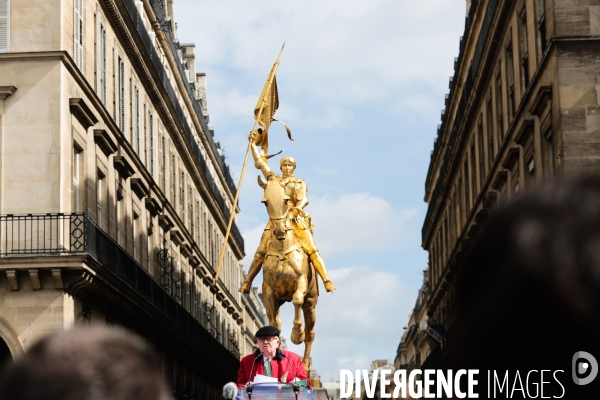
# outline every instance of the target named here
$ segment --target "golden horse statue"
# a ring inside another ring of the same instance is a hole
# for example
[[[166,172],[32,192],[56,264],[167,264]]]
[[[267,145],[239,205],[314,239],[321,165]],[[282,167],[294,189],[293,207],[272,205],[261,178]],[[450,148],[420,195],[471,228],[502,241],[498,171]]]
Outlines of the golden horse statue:
[[[264,196],[262,200],[266,207],[270,219],[264,231],[258,248],[249,269],[247,277],[240,288],[240,292],[248,294],[255,276],[263,268],[263,295],[269,323],[281,330],[279,311],[280,306],[287,301],[291,301],[295,309],[293,327],[290,339],[295,344],[305,343],[305,350],[303,360],[304,367],[308,372],[310,365],[310,352],[315,335],[314,326],[316,319],[315,309],[319,294],[318,290],[317,275],[321,276],[326,290],[333,293],[335,287],[329,278],[324,262],[313,240],[313,228],[310,215],[303,210],[308,203],[306,183],[301,179],[293,177],[297,162],[291,157],[283,157],[280,162],[282,176],[273,173],[267,164],[267,157],[258,153],[255,142],[258,132],[252,131],[249,137],[252,152],[256,167],[261,170],[267,180],[266,182],[259,177],[259,184],[264,190]],[[304,315],[304,328],[302,324],[302,311]]]
[[[301,247],[299,238],[297,238],[291,225],[284,188],[279,177],[274,177],[266,183],[263,200],[270,218],[270,235],[265,259],[263,263],[263,280],[262,289],[265,306],[270,325],[275,326],[281,331],[281,322],[279,314],[280,305],[290,300],[294,307],[294,314],[293,327],[290,339],[295,344],[305,343],[305,349],[303,357],[304,368],[308,371],[310,366],[310,354],[315,335],[316,307],[318,296],[317,276],[313,267],[308,261],[308,257]],[[305,327],[302,326],[302,316],[303,312]]]

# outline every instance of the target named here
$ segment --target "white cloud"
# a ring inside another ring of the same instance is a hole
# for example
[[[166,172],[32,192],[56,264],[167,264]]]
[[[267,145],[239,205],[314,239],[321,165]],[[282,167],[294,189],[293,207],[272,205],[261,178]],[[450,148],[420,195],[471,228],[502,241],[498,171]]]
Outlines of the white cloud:
[[[427,2],[388,0],[355,1],[341,0],[291,2],[287,1],[274,2],[265,0],[211,2],[192,0],[184,0],[176,3],[176,19],[180,28],[177,36],[183,41],[195,41],[198,60],[198,69],[206,71],[211,84],[210,101],[215,110],[225,110],[242,98],[244,103],[235,104],[235,112],[252,109],[269,70],[282,43],[287,42],[278,75],[278,80],[285,93],[307,96],[313,101],[326,106],[330,102],[341,108],[333,113],[346,113],[340,106],[365,102],[392,102],[410,92],[405,86],[420,82],[427,85],[445,84],[452,73],[452,60],[458,54],[459,36],[456,32],[456,20],[464,18],[465,2],[461,0],[431,0]],[[239,75],[246,83],[239,98],[233,98],[229,90],[231,82],[223,77],[223,66]],[[294,112],[291,121],[307,123],[303,112]],[[217,122],[232,115],[224,113],[214,117]],[[306,108],[306,104],[295,104],[300,109]],[[202,16],[210,9],[210,18]],[[315,118],[315,125],[324,118]],[[444,102],[440,97],[437,108]],[[185,13],[177,13],[180,9],[186,9]]]
[[[315,240],[322,253],[326,255],[350,251],[365,251],[380,248],[389,243],[392,238],[401,231],[404,226],[417,216],[418,210],[410,208],[396,211],[388,202],[381,198],[367,193],[349,193],[336,198],[329,196],[311,198],[311,203],[306,209],[312,216],[315,223]]]

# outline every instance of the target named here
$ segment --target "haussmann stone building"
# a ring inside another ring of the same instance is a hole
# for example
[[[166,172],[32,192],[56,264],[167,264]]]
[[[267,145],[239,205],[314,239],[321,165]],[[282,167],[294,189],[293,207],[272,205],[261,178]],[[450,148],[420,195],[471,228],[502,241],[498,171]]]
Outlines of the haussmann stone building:
[[[252,350],[254,331],[265,323],[264,309],[256,292],[243,296],[237,291],[243,278],[244,241],[234,222],[218,284],[212,282],[228,222],[236,189],[222,151],[209,125],[205,75],[195,71],[195,45],[178,42],[173,0],[0,0],[0,359],[15,359],[37,339],[49,332],[82,324],[120,325],[147,338],[160,350],[165,370],[177,398],[219,399],[223,383],[235,379],[240,357]]]
[[[491,211],[500,204],[537,183],[563,176],[600,172],[600,2],[592,0],[479,0],[467,2],[467,15],[459,52],[432,154],[425,186],[425,198],[428,208],[422,231],[422,246],[429,254],[427,300],[428,326],[436,326],[443,335],[441,343],[427,350],[423,357],[423,368],[443,367],[447,346],[453,339],[453,324],[455,320],[455,284],[461,270],[464,257]]]

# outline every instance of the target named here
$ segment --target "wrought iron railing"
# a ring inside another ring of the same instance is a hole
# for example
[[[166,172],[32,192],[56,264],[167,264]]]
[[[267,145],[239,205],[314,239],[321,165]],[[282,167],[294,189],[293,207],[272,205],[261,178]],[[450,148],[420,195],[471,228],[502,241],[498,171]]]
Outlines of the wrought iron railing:
[[[75,254],[88,255],[110,273],[153,306],[156,310],[162,314],[199,344],[206,352],[222,362],[229,369],[235,371],[239,365],[238,358],[199,323],[165,287],[151,275],[123,248],[106,233],[99,228],[88,216],[82,213],[59,213],[53,214],[0,215],[0,257],[53,256]]]
[[[241,356],[240,355],[240,351],[237,338],[237,334],[235,330],[231,329],[228,332],[228,342],[227,347],[229,351],[237,357]]]
[[[181,272],[178,273],[174,259],[169,253],[167,249],[163,248],[158,252],[157,258],[160,268],[160,282],[166,292],[170,295],[180,304],[182,299]]]
[[[12,214],[0,215],[0,256],[22,256],[43,254],[47,255],[58,254],[85,253],[85,215],[81,213],[73,213],[69,214],[59,213],[57,214],[34,214],[18,215]]]

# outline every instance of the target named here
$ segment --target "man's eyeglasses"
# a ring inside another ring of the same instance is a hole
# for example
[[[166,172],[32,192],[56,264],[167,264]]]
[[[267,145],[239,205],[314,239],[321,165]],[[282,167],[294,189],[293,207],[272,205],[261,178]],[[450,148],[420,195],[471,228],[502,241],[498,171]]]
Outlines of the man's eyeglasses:
[[[260,337],[256,339],[260,342],[261,342],[265,343],[270,342],[277,338],[278,337],[274,336],[272,337]]]

